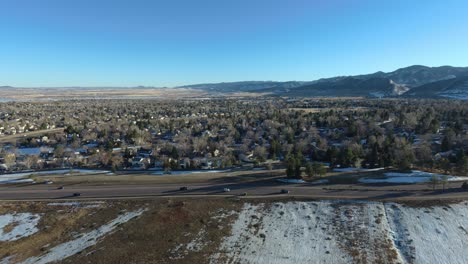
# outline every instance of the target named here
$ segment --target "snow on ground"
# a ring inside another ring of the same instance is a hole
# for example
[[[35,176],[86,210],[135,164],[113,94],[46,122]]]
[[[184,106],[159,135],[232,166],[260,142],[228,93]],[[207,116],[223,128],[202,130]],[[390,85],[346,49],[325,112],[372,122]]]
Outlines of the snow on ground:
[[[74,170],[67,169],[62,170],[57,170],[37,171],[33,171],[18,173],[6,174],[0,175],[0,184],[16,183],[31,182],[35,181],[27,178],[34,175],[46,175],[59,174],[70,175],[70,173],[78,173],[84,175],[90,175],[97,174],[110,173],[110,171],[102,170],[72,169]]]
[[[330,236],[332,226],[330,225],[333,208],[326,203],[318,203],[298,202],[296,203],[276,203],[269,206],[263,204],[259,205],[245,204],[238,218],[232,226],[232,235],[225,239],[219,249],[219,253],[212,255],[210,263],[313,263],[349,263],[351,257],[339,248],[337,240]]]
[[[390,227],[393,232],[398,247],[405,257],[407,263],[437,263],[442,264],[447,263],[468,263],[468,201],[457,204],[427,208],[415,208],[407,207],[397,204],[386,204],[385,208]]]
[[[375,178],[367,177],[358,179],[362,183],[420,183],[429,182],[431,177],[435,175],[440,178],[439,179],[443,177],[443,175],[420,171],[414,170],[409,173],[404,173],[392,172],[384,173],[385,178]],[[452,176],[448,174],[448,181],[459,181],[468,180],[468,177]]]
[[[134,211],[125,213],[120,215],[113,220],[106,224],[94,230],[87,233],[82,234],[77,238],[73,240],[63,243],[54,247],[50,249],[43,255],[35,257],[32,257],[24,261],[23,263],[33,263],[37,264],[44,263],[56,262],[62,260],[98,243],[100,238],[113,231],[121,224],[125,223],[134,218],[139,216],[145,212],[145,209],[141,209]]]
[[[0,177],[0,184],[10,184],[27,183],[33,183],[34,181],[35,180],[29,179],[6,179],[2,177]]]
[[[379,168],[365,169],[367,168],[354,168],[348,167],[350,168],[334,168],[333,171],[338,172],[370,172],[384,170],[384,168],[383,167]]]
[[[438,95],[443,97],[455,99],[468,100],[468,82],[464,82],[464,85],[462,86],[458,89],[453,89],[439,93],[438,94]]]
[[[318,179],[320,180],[315,180],[312,182],[310,183],[315,185],[322,184],[327,184],[329,182],[328,179]]]
[[[10,214],[0,215],[0,241],[14,241],[24,237],[30,236],[38,231],[37,225],[41,218],[40,214],[22,213],[16,213]],[[7,228],[7,230],[4,229]]]
[[[245,204],[237,219],[233,224],[230,237],[226,237],[216,252],[211,256],[210,263],[270,263],[274,264],[293,263],[435,263],[468,263],[468,202],[450,205],[425,208],[417,208],[391,203],[356,201],[321,201],[317,202],[295,202],[264,204]]]
[[[440,96],[449,98],[453,99],[468,100],[468,94],[439,94]]]
[[[185,244],[179,244],[169,252],[171,254],[170,259],[175,260],[182,259],[186,257],[190,252],[199,252],[205,248],[211,241],[207,241],[207,233],[205,228],[203,227],[195,236],[191,241]],[[229,217],[238,213],[234,211],[226,211],[221,209],[216,212],[216,214],[212,216],[208,224],[215,224],[213,223],[219,224]],[[190,236],[190,232],[183,235],[186,236]],[[218,224],[218,228],[222,228],[224,227]]]
[[[301,183],[305,183],[305,181],[300,179],[277,179],[277,181],[285,183],[294,183],[298,184]]]
[[[19,155],[35,155],[39,156],[41,152],[46,152],[53,151],[53,148],[47,147],[33,147],[31,148],[18,148],[17,150]]]
[[[82,208],[97,208],[101,207],[106,203],[102,201],[93,201],[91,202],[57,202],[49,203],[46,205],[51,206],[68,206]]]
[[[369,95],[374,97],[381,98],[385,96],[385,93],[381,92],[370,92]]]
[[[206,240],[205,242],[206,231],[203,227],[190,242],[186,244],[180,244],[173,249],[170,253],[171,253],[171,257],[170,258],[174,260],[181,259],[185,258],[189,253],[190,252],[198,252],[202,250],[207,244]],[[191,234],[187,234],[185,235],[189,235]]]
[[[13,256],[8,256],[6,257],[1,260],[0,259],[0,264],[10,264],[11,260],[15,257]]]

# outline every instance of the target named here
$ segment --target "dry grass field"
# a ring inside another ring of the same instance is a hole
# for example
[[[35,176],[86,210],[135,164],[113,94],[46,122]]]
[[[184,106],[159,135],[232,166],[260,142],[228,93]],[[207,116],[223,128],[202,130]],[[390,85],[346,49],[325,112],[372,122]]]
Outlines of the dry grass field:
[[[159,98],[170,99],[191,98],[201,96],[205,96],[205,91],[183,88],[75,88],[2,88],[2,93],[1,98],[17,101],[32,101],[55,100],[88,99],[157,99]]]
[[[64,202],[4,202],[0,204],[0,226],[5,215],[27,213],[41,216],[33,234],[10,241],[2,240],[4,233],[10,232],[15,226],[14,222],[0,230],[0,263],[183,263],[324,263],[442,263],[444,259],[449,263],[459,263],[466,258],[467,232],[466,209],[467,201],[436,201],[412,204],[408,203],[403,204],[366,201],[297,201],[292,198],[271,200],[253,199],[183,199],[129,200]],[[132,212],[140,213],[119,223],[114,221]],[[441,231],[448,235],[440,235]]]
[[[90,202],[72,203],[31,202],[17,203],[6,203],[0,204],[0,215],[13,212],[18,213],[22,212],[37,213],[42,216],[38,226],[39,231],[31,236],[8,242],[0,242],[0,261],[7,259],[12,263],[24,261],[31,257],[45,255],[55,250],[54,248],[65,242],[78,238],[85,233],[100,227],[125,212],[140,209],[146,210],[141,216],[119,225],[115,229],[98,240],[96,244],[92,245],[65,259],[62,263],[206,263],[208,258],[221,242],[222,237],[229,235],[229,223],[234,220],[234,216],[230,212],[239,210],[241,203],[233,200],[215,199],[191,200],[179,200]]]

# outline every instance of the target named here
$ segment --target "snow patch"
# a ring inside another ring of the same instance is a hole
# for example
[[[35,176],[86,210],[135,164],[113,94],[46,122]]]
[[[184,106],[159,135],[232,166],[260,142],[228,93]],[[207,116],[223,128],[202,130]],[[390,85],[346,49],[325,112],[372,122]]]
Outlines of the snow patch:
[[[34,181],[35,180],[29,179],[15,179],[7,180],[2,177],[0,177],[0,184],[10,184],[27,183],[33,183]]]
[[[384,173],[385,178],[374,178],[368,177],[360,178],[358,182],[365,183],[420,183],[429,182],[432,176],[437,176],[440,180],[444,175],[414,170],[410,173],[406,173],[392,172]],[[468,180],[468,177],[464,177],[447,175],[448,177],[448,181],[459,181]]]
[[[59,170],[37,171],[31,171],[27,172],[17,173],[6,174],[0,175],[0,184],[24,183],[27,182],[34,182],[33,178],[32,180],[27,178],[34,175],[50,175],[59,174],[70,175],[70,173],[78,173],[82,175],[88,175],[99,174],[110,173],[110,171],[102,170],[97,170],[75,169],[71,170],[67,169],[65,170]]]
[[[371,172],[384,170],[384,168],[383,167],[377,168],[368,169],[364,168],[354,168],[348,167],[350,168],[334,168],[333,171],[338,172]]]
[[[12,263],[11,260],[15,257],[13,256],[9,256],[4,258],[0,261],[0,264],[8,264]]]
[[[318,179],[320,180],[316,180],[310,183],[314,185],[325,184],[329,183],[329,180],[327,179]]]
[[[190,252],[199,252],[211,242],[206,239],[207,235],[205,227],[203,227],[188,244],[179,244],[169,252],[171,254],[170,259],[175,260],[182,259],[186,257]],[[212,225],[214,219],[214,222],[219,224],[229,217],[237,214],[237,212],[233,210],[229,211],[225,211],[224,209],[219,209],[215,214],[215,215],[210,218],[211,220],[207,223]],[[190,233],[186,233],[185,236],[190,236]],[[222,226],[218,226],[218,228],[222,229]]]
[[[120,215],[116,218],[108,223],[92,231],[83,234],[79,237],[73,240],[63,243],[52,248],[45,254],[40,256],[30,258],[23,262],[25,264],[29,263],[33,263],[37,264],[55,262],[60,261],[77,253],[84,250],[89,247],[94,245],[99,242],[100,238],[113,231],[121,224],[128,222],[128,221],[141,215],[147,210],[145,209],[141,209],[134,211],[125,213]]]
[[[14,241],[24,237],[27,237],[39,231],[37,225],[41,218],[41,215],[37,214],[27,213],[16,213],[14,214],[10,214],[0,215],[0,241]],[[5,230],[5,228],[12,225],[11,230]]]
[[[82,208],[97,208],[102,207],[103,203],[104,204],[106,203],[102,201],[96,201],[94,202],[59,202],[49,203],[46,205],[51,206],[68,206]]]
[[[300,179],[277,179],[277,181],[285,183],[294,183],[296,184],[305,183],[305,181]]]
[[[370,96],[380,98],[385,97],[385,93],[381,92],[370,92],[369,94]]]

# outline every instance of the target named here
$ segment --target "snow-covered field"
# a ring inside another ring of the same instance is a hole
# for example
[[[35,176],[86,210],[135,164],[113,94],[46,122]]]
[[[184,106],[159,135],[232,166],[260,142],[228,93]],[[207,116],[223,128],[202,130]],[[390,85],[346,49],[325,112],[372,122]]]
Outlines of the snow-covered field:
[[[429,182],[432,176],[434,175],[440,178],[442,178],[443,175],[420,171],[414,170],[409,173],[404,173],[392,172],[384,173],[385,178],[361,178],[358,180],[362,183],[420,183]],[[468,177],[452,176],[448,176],[448,181],[459,181],[468,180]]]
[[[231,236],[226,237],[216,253],[211,256],[210,263],[353,263],[468,263],[468,202],[450,205],[425,208],[414,208],[392,203],[348,201],[321,201],[317,202],[293,202],[266,204],[245,204],[232,226]]]
[[[12,214],[8,214],[0,215],[0,241],[14,241],[24,237],[27,237],[39,231],[38,230],[37,225],[41,218],[40,214],[22,213],[14,213]]]
[[[456,204],[429,208],[415,208],[407,207],[397,204],[389,204],[385,206],[389,226],[392,231],[394,241],[396,241],[400,254],[405,257],[407,263],[468,263],[468,202]]]
[[[144,209],[140,209],[135,211],[125,213],[120,215],[113,220],[106,224],[101,226],[94,230],[87,233],[81,234],[76,238],[70,241],[61,244],[54,247],[50,249],[44,254],[40,256],[30,258],[21,263],[33,263],[37,264],[44,263],[56,262],[62,260],[79,252],[97,243],[99,239],[115,230],[119,225],[129,221],[130,220],[143,214],[145,211]]]

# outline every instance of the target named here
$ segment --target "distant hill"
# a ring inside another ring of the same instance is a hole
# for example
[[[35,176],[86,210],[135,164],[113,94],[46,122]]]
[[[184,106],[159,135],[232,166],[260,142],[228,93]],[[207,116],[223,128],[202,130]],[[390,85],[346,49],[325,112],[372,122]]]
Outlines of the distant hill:
[[[468,72],[468,67],[453,67],[449,66],[431,67],[416,65],[407,67],[399,69],[389,73],[381,72],[352,76],[341,76],[304,82],[298,81],[278,82],[268,81],[264,82],[258,81],[233,82],[227,83],[198,84],[185,86],[181,87],[224,93],[235,92],[262,92],[275,95],[296,96],[327,96],[331,97],[342,96],[389,97],[414,97],[437,98],[443,97],[450,98],[464,99],[468,98],[468,84],[467,80]]]
[[[468,100],[468,75],[466,76],[461,76],[449,79],[437,81],[429,83],[416,87],[412,89],[403,96],[408,97],[431,97],[436,98],[441,97]]]
[[[290,91],[289,94],[293,96],[367,96],[380,97],[393,96],[397,96],[402,94],[409,89],[405,86],[399,85],[390,79],[377,77],[366,79],[361,79],[353,77],[349,77],[331,81],[323,81],[299,87]]]
[[[374,73],[350,76],[340,76],[309,81],[288,81],[284,82],[270,81],[247,81],[197,84],[175,87],[191,89],[193,93],[206,93],[213,96],[226,95],[238,92],[253,93],[260,93],[277,96],[311,97],[315,96],[334,97],[344,96],[349,97],[372,97],[381,98],[385,97],[422,98],[448,98],[468,100],[468,67],[454,67],[450,66],[430,67],[419,65],[415,65],[388,72],[379,71]],[[27,88],[28,89],[46,91],[51,94],[60,91],[68,93],[72,90],[77,91],[94,91],[117,90],[121,91],[134,90],[146,90],[151,91],[162,90],[166,87],[140,86],[134,87],[49,87]],[[4,94],[8,91],[13,96],[17,96],[22,88],[7,86],[0,86],[0,88]],[[173,91],[180,90],[185,93],[184,89],[167,89]]]

